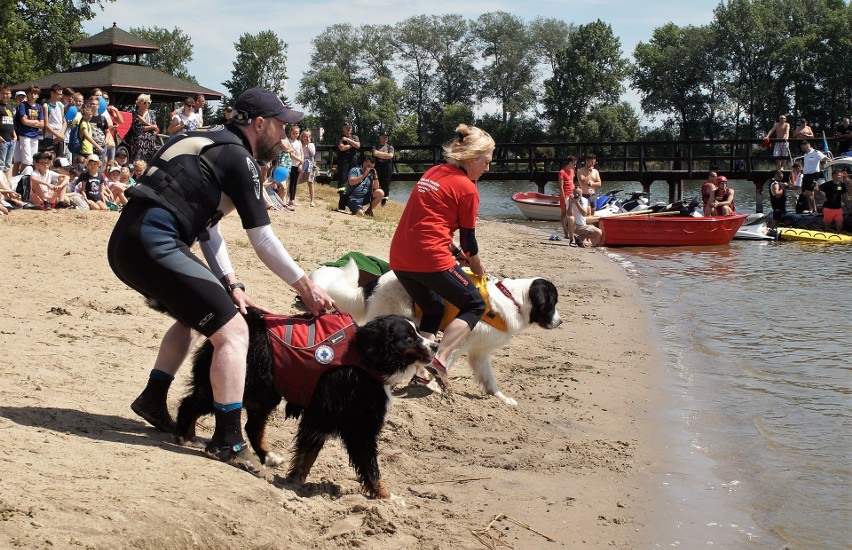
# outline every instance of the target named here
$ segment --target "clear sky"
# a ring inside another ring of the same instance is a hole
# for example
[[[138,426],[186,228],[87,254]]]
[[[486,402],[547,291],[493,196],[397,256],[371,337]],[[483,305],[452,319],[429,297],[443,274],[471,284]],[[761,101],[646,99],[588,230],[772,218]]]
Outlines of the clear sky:
[[[190,37],[194,47],[193,60],[186,65],[202,86],[227,93],[222,83],[230,78],[236,56],[234,45],[241,34],[272,30],[287,44],[287,70],[289,78],[286,88],[287,97],[294,102],[300,80],[309,67],[313,39],[330,25],[347,22],[355,26],[366,24],[395,24],[413,15],[457,13],[471,20],[486,12],[505,11],[529,21],[539,16],[560,19],[578,26],[599,19],[611,25],[616,36],[620,38],[624,55],[630,57],[636,44],[650,39],[653,29],[671,21],[679,25],[702,25],[712,21],[714,9],[721,0],[540,0],[523,2],[499,0],[468,0],[463,2],[443,0],[308,0],[298,1],[216,0],[189,2],[170,0],[118,0],[105,5],[105,10],[93,20],[85,23],[84,32],[94,34],[115,23],[124,30],[137,27],[179,28]],[[637,104],[636,95],[628,90],[625,99]]]

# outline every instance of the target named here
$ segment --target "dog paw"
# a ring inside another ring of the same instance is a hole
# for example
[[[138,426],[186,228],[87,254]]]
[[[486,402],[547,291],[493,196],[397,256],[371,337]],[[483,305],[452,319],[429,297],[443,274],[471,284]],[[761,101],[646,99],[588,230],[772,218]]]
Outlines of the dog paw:
[[[279,466],[284,463],[285,459],[281,456],[273,452],[268,452],[264,460],[264,465],[268,468],[275,468]]]
[[[516,400],[505,395],[500,391],[494,392],[494,396],[498,398],[503,402],[508,405],[512,406],[516,406],[518,404]]]

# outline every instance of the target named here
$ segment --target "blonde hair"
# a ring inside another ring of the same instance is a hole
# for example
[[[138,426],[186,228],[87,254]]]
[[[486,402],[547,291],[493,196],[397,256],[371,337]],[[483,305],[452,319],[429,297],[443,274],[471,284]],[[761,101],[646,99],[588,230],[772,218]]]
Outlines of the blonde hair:
[[[478,159],[492,152],[496,146],[492,137],[482,129],[464,124],[460,124],[455,129],[456,135],[448,142],[443,145],[443,150],[444,156],[448,163],[456,165],[461,162]]]
[[[311,137],[311,131],[308,129],[306,129],[302,131],[299,137],[300,137],[301,140],[303,137],[307,137],[309,142]]]
[[[149,104],[151,104],[151,96],[147,94],[140,94],[136,100],[136,104],[137,106],[144,102],[144,103]]]
[[[141,172],[145,171],[147,167],[147,162],[141,159],[139,159],[135,161],[132,164],[134,168],[139,168]]]

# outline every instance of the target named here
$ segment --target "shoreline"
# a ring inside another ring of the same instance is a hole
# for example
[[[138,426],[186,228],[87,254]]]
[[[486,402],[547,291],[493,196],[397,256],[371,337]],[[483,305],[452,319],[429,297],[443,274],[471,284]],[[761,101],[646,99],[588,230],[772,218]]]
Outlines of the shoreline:
[[[551,332],[534,326],[494,354],[495,371],[505,392],[519,400],[518,407],[507,407],[475,386],[463,359],[454,370],[455,396],[412,397],[397,390],[380,441],[380,463],[386,484],[406,503],[364,500],[339,443],[327,445],[305,487],[292,487],[279,478],[270,484],[203,457],[198,450],[178,447],[133,415],[128,406],[143,386],[169,319],[143,306],[141,297],[118,282],[107,265],[104,248],[117,215],[70,211],[16,212],[0,220],[9,254],[0,271],[0,292],[7,298],[0,307],[0,341],[9,358],[0,385],[7,398],[0,410],[0,426],[15,445],[3,451],[4,474],[0,503],[9,519],[0,525],[0,545],[116,547],[160,548],[306,545],[314,548],[367,547],[483,548],[472,531],[484,529],[497,514],[505,514],[535,530],[507,521],[497,522],[488,533],[517,548],[540,546],[549,535],[558,547],[645,547],[654,537],[647,522],[654,497],[648,470],[655,460],[655,417],[661,397],[661,359],[647,343],[657,343],[648,311],[634,282],[603,254],[550,241],[537,230],[502,222],[483,221],[478,232],[487,272],[500,276],[549,278],[559,288],[563,325]],[[334,214],[325,200],[316,208],[298,207],[295,213],[272,212],[273,229],[306,272],[353,249],[385,258],[396,222],[380,213],[372,220]],[[274,277],[255,256],[235,215],[221,221],[237,275],[260,303],[280,313],[294,312],[292,289]],[[271,445],[287,455],[295,424],[276,412],[267,433]],[[185,365],[168,400],[173,413],[183,392]],[[202,420],[199,435],[210,436],[213,419]],[[26,243],[26,250],[15,250],[12,243]]]

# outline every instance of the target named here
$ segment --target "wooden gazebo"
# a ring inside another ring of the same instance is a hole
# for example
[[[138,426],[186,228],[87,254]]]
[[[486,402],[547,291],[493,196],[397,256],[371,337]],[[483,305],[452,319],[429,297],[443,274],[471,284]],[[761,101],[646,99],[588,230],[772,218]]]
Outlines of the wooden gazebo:
[[[120,107],[128,107],[134,104],[140,93],[150,94],[154,102],[180,102],[189,95],[202,94],[209,100],[221,100],[223,94],[197,84],[140,64],[141,55],[158,52],[159,46],[123,30],[114,25],[110,28],[75,43],[71,47],[72,51],[89,54],[89,63],[69,70],[52,74],[15,85],[14,90],[21,90],[35,83],[44,89],[56,84],[71,88],[86,95],[94,89],[99,88],[110,95],[111,103]],[[95,55],[109,57],[109,61],[93,61]],[[133,58],[130,62],[119,58]]]

